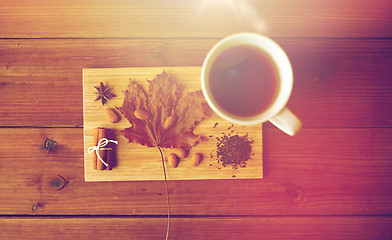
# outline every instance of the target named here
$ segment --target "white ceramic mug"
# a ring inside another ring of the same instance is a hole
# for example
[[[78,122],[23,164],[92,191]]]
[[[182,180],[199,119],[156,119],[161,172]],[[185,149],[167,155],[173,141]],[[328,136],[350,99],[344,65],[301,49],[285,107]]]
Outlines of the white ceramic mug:
[[[243,125],[248,125],[257,124],[269,121],[284,132],[292,136],[301,128],[302,124],[300,120],[286,107],[285,107],[291,94],[293,85],[293,71],[289,60],[286,54],[279,45],[272,40],[264,36],[254,33],[237,33],[220,40],[208,53],[203,63],[201,75],[201,84],[203,93],[209,106],[221,117],[231,122]],[[276,81],[278,81],[278,87],[276,96],[271,104],[263,111],[251,116],[238,116],[230,113],[220,106],[214,98],[212,93],[209,79],[212,66],[217,57],[227,50],[240,45],[249,46],[256,50],[268,55],[275,65],[277,74]]]

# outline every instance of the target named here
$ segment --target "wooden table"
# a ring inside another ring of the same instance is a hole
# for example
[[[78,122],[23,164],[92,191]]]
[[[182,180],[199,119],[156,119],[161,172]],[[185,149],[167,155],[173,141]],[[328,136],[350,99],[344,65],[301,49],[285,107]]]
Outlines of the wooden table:
[[[295,137],[289,137],[268,123],[263,126],[264,168],[264,180],[220,180],[170,181],[168,185],[172,210],[170,239],[392,239],[392,17],[392,2],[388,0],[296,0],[259,1],[221,0],[200,1],[182,0],[147,0],[137,1],[106,0],[92,1],[2,0],[0,4],[0,126],[0,239],[165,239],[167,210],[164,183],[156,181],[85,183],[83,172],[82,68],[200,66],[208,50],[223,37],[236,32],[249,31],[262,33],[276,40],[287,53],[293,64],[295,79],[293,93],[288,105],[304,122],[303,128]],[[58,142],[53,152],[45,151],[44,142],[48,138]]]

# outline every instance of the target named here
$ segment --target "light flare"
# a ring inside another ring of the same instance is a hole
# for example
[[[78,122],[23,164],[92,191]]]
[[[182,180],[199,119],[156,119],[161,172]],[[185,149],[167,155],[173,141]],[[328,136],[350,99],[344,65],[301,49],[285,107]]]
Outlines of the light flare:
[[[208,8],[213,6],[215,7],[220,6],[223,8],[228,6],[231,10],[234,18],[241,22],[246,26],[244,30],[248,31],[252,31],[260,33],[265,33],[267,30],[267,25],[261,16],[257,8],[251,3],[247,0],[203,0],[200,6],[193,17],[192,22],[196,21],[200,14]]]

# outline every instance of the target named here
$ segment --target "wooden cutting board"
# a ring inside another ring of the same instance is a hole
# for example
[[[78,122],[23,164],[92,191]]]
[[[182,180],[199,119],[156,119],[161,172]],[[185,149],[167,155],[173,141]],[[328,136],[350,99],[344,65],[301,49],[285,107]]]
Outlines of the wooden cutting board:
[[[120,135],[116,137],[118,141],[116,166],[111,171],[107,170],[99,171],[93,169],[93,153],[88,153],[88,148],[95,145],[93,138],[94,128],[101,127],[116,130],[121,130],[131,126],[126,118],[122,117],[118,123],[112,123],[107,120],[105,114],[105,108],[121,107],[124,97],[123,92],[127,89],[130,77],[147,88],[147,79],[151,80],[164,71],[167,73],[185,88],[184,94],[188,91],[201,90],[200,79],[201,66],[194,67],[157,67],[135,68],[91,68],[83,69],[83,103],[84,125],[84,168],[86,181],[127,181],[160,180],[164,179],[161,157],[158,149],[146,147],[135,143],[129,143],[127,139]],[[194,132],[207,138],[207,141],[203,142],[192,148],[187,157],[179,161],[178,168],[173,168],[166,162],[166,171],[168,180],[215,179],[229,179],[262,178],[263,174],[262,163],[262,125],[247,126],[235,125],[224,120],[215,114],[203,121],[195,128]],[[231,166],[224,167],[216,160],[217,137],[221,137],[223,133],[228,134],[237,134],[241,136],[246,134],[255,141],[252,146],[254,156],[248,160],[246,167],[233,170]],[[108,101],[104,106],[98,101],[94,101],[96,95],[94,86],[99,86],[102,81],[116,96]],[[194,167],[190,156],[195,152],[202,153],[203,159],[199,166]],[[163,149],[165,161],[170,153],[170,149]]]

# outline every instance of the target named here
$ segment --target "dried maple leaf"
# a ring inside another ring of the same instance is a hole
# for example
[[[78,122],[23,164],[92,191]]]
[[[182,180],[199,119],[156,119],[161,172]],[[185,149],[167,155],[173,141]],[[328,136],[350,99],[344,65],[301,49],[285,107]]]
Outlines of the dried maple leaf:
[[[210,114],[211,110],[205,100],[201,91],[192,92],[188,92],[184,98],[180,99],[182,95],[182,90],[178,84],[165,72],[157,75],[155,79],[148,81],[148,92],[139,84],[131,79],[127,90],[125,92],[124,100],[122,106],[118,108],[123,115],[133,126],[120,131],[129,141],[150,147],[161,147],[168,148],[172,147],[181,148],[190,148],[195,145],[204,138],[193,133],[193,131],[197,124],[207,117]],[[149,112],[153,117],[149,120],[142,120],[138,119],[134,116],[134,112],[139,109]],[[178,116],[176,124],[172,127],[168,129],[164,129],[165,120],[172,115]]]

